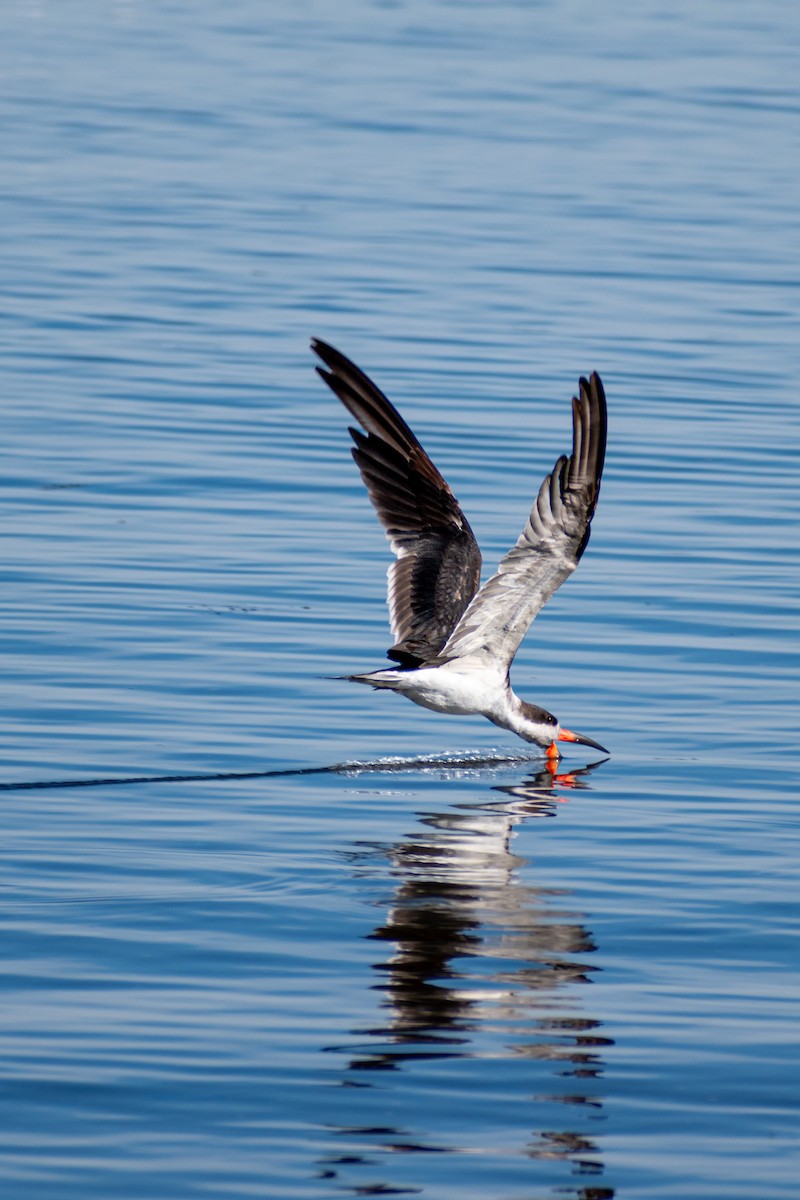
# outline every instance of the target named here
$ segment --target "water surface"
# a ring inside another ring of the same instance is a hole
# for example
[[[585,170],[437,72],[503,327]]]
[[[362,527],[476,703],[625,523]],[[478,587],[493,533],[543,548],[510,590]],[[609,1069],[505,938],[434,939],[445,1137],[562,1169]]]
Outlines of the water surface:
[[[9,1195],[46,1199],[417,1195],[431,1198],[795,1200],[798,1170],[798,463],[797,336],[800,302],[797,61],[800,19],[786,4],[611,5],[291,4],[28,3],[7,5],[0,59],[4,239],[0,294],[2,588],[0,607],[0,891],[1,1178]],[[569,444],[569,400],[581,372],[600,370],[610,399],[609,459],[591,544],[578,572],[538,619],[514,666],[516,689],[613,751],[599,767],[572,751],[555,781],[520,743],[481,720],[445,718],[327,677],[381,665],[388,638],[383,596],[387,549],[348,453],[347,418],[312,372],[308,336],[322,336],[353,356],[396,400],[459,496],[491,568],[520,532],[541,477]]]

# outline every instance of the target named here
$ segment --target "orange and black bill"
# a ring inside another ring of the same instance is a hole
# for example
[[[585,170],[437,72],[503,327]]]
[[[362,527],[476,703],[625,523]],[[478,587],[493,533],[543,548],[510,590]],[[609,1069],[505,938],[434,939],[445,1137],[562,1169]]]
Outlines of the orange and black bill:
[[[562,728],[560,732],[557,740],[570,742],[585,745],[597,750],[605,754],[610,754],[608,750],[596,741],[586,736],[578,734],[566,729]]]

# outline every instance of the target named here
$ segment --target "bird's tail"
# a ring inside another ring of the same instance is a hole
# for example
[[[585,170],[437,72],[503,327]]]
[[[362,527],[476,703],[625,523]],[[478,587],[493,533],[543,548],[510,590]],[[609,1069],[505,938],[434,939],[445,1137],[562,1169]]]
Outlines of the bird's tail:
[[[375,671],[370,673],[350,675],[336,678],[368,685],[376,689],[383,689],[396,690],[398,686],[398,676],[402,673],[396,668],[389,668]]]

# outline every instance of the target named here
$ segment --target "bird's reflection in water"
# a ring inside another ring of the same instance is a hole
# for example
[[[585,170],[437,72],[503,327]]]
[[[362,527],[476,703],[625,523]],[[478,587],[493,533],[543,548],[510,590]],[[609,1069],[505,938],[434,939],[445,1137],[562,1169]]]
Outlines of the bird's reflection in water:
[[[370,936],[387,947],[375,965],[386,999],[387,1020],[356,1045],[335,1048],[349,1057],[344,1086],[376,1088],[369,1124],[338,1126],[353,1152],[325,1158],[323,1174],[344,1184],[340,1172],[346,1166],[375,1166],[382,1156],[414,1151],[526,1157],[540,1162],[569,1164],[575,1186],[566,1185],[561,1171],[548,1194],[596,1200],[614,1196],[613,1190],[597,1185],[604,1169],[593,1131],[602,1120],[602,1050],[610,1041],[599,1033],[599,1022],[585,1015],[578,985],[590,982],[594,941],[577,913],[569,910],[569,893],[519,882],[519,869],[525,862],[510,849],[514,827],[524,820],[553,817],[570,789],[586,787],[591,767],[559,776],[546,769],[514,785],[494,788],[504,799],[465,805],[422,818],[420,831],[385,850],[398,883],[387,919]],[[386,1116],[408,1115],[367,1072],[409,1070],[428,1064],[411,1118],[395,1124]],[[469,1130],[463,1142],[457,1132],[447,1141],[435,1133],[445,1105],[453,1104],[452,1130],[459,1130],[457,1113],[469,1108],[470,1088],[483,1120],[467,1115]],[[356,1194],[428,1193],[426,1187],[400,1185],[393,1168],[391,1179],[355,1187]],[[482,1060],[477,1070],[455,1071],[431,1060]],[[486,1059],[517,1063],[518,1070],[484,1069]],[[511,1114],[516,1146],[502,1129],[504,1111]],[[501,1096],[502,1111],[498,1111],[492,1096]],[[491,1132],[500,1129],[496,1147]]]

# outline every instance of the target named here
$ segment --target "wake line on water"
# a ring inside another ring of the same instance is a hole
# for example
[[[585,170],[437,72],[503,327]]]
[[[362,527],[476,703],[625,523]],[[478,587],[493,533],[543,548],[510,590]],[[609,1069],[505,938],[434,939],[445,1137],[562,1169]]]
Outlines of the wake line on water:
[[[0,782],[0,792],[69,788],[214,781],[231,781],[331,774],[336,775],[357,776],[364,773],[397,773],[405,771],[478,770],[522,765],[543,761],[541,755],[495,751],[483,752],[452,752],[423,756],[393,756],[371,761],[351,761],[330,765],[310,767],[296,767],[250,771],[95,777],[72,779],[14,781]]]

